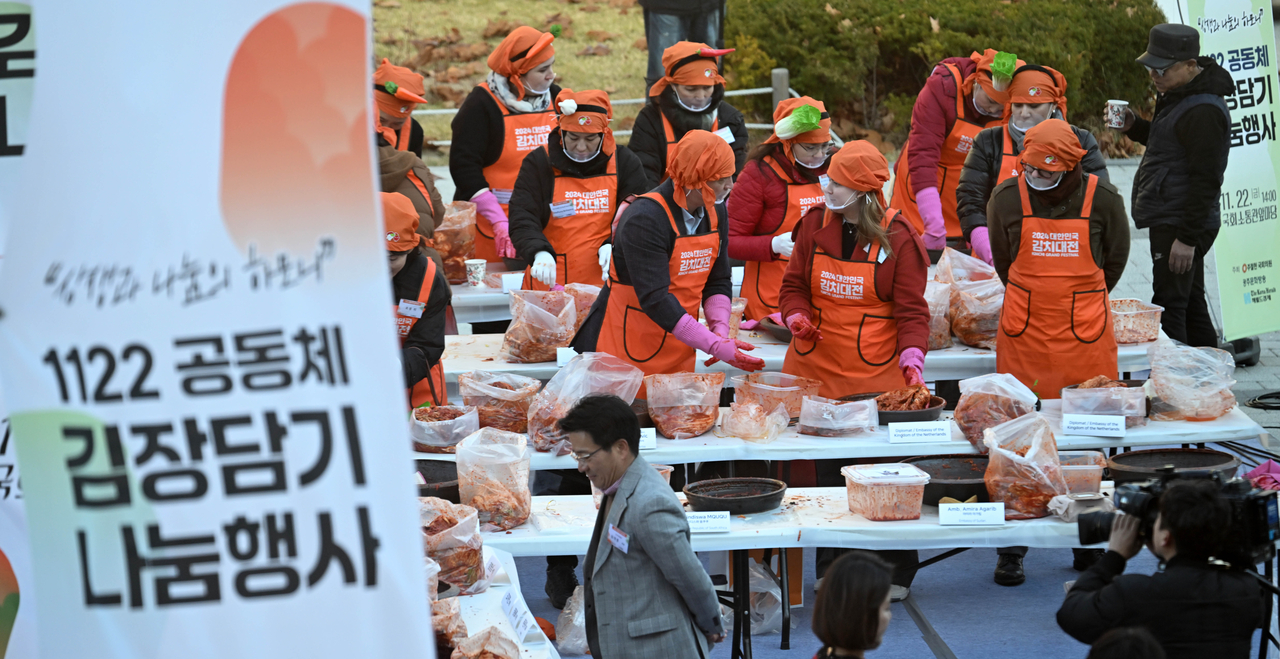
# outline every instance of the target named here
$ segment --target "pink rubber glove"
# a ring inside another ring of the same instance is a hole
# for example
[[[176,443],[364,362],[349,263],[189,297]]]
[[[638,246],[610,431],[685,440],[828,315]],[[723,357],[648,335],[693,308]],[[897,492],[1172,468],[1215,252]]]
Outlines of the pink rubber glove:
[[[786,325],[792,333],[793,337],[809,341],[818,341],[822,339],[821,332],[814,326],[806,315],[801,313],[796,313],[787,318]]]
[[[971,231],[969,242],[977,257],[981,259],[989,265],[994,265],[989,236],[989,231],[987,227],[977,227]]]
[[[924,223],[924,233],[922,237],[925,247],[932,250],[940,250],[946,247],[947,231],[943,214],[940,196],[936,187],[931,187],[921,190],[916,196],[917,206]]]
[[[761,321],[757,320],[743,320],[740,324],[740,329],[748,330],[752,330],[760,326]],[[775,324],[780,326],[784,326],[780,311],[765,316]]]
[[[487,219],[491,224],[494,237],[496,250],[499,256],[506,258],[516,258],[516,254],[509,238],[508,225],[508,219],[495,195],[489,189],[471,199],[477,206],[477,211]]]
[[[710,297],[703,302],[703,307],[709,329],[721,337],[727,337],[729,332],[729,324],[731,313],[731,299],[727,296],[719,294]]]
[[[690,315],[687,314],[680,319],[672,333],[677,339],[689,346],[713,356],[705,364],[709,366],[717,361],[722,361],[736,368],[749,372],[764,369],[764,360],[746,355],[740,351],[754,349],[754,345],[744,342],[720,337],[705,327]]]
[[[924,363],[924,354],[919,348],[911,347],[903,351],[900,355],[899,364],[908,385],[924,385],[921,373]]]

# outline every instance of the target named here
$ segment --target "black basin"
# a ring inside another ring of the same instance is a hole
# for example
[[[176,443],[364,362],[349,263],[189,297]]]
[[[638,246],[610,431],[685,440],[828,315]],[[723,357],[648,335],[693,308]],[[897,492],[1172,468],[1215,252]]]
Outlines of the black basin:
[[[1174,448],[1133,451],[1118,454],[1108,459],[1108,465],[1112,478],[1116,484],[1154,479],[1159,477],[1159,469],[1169,466],[1174,467],[1174,474],[1185,475],[1197,473],[1211,473],[1226,479],[1233,478],[1241,463],[1239,459],[1227,453],[1208,449],[1178,449]]]
[[[453,503],[460,503],[460,494],[459,490],[456,464],[452,462],[429,460],[416,460],[417,472],[422,474],[428,484],[419,486],[419,497],[435,497],[447,500]]]
[[[894,411],[878,411],[879,426],[899,422],[912,422],[935,421],[941,418],[941,414],[948,402],[939,396],[932,395],[929,407],[922,410]],[[886,392],[855,394],[842,397],[841,401],[858,401],[876,398]]]
[[[901,461],[913,465],[929,474],[931,479],[924,489],[923,501],[924,505],[937,505],[939,500],[944,497],[950,497],[963,502],[976,495],[979,502],[989,502],[989,496],[984,481],[984,477],[988,462],[988,455],[953,454],[949,455],[914,457]]]
[[[683,490],[692,510],[697,511],[727,511],[733,515],[757,513],[777,509],[785,495],[787,486],[783,481],[765,478],[748,478],[738,477],[699,481],[685,486]]]

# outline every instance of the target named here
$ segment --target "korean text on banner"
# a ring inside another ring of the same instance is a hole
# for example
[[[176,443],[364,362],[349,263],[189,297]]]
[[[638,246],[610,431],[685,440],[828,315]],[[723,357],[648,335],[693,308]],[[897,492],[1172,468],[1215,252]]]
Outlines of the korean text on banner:
[[[1215,258],[1225,340],[1232,340],[1280,329],[1280,267],[1280,221],[1278,217],[1276,166],[1280,161],[1280,144],[1277,140],[1275,38],[1270,0],[1188,0],[1188,24],[1200,30],[1202,56],[1214,58],[1231,75],[1235,83],[1235,94],[1224,98],[1231,115],[1229,159],[1220,196],[1221,228],[1215,243]]]
[[[29,3],[0,1],[0,66],[0,267],[2,267],[7,227],[10,222],[11,210],[7,201],[19,184],[19,171],[25,151],[35,77],[35,33],[32,8]]]
[[[20,186],[5,208],[25,220],[11,225],[5,267],[0,272],[0,373],[23,478],[32,560],[41,611],[36,620],[40,657],[263,658],[433,657],[433,648],[405,418],[407,403],[397,356],[384,238],[375,186],[368,2],[288,3],[282,0],[158,4],[132,0],[63,6],[55,0],[40,22],[40,80],[74,80],[75,99],[93,98],[94,112],[69,99],[67,85],[36,85]],[[92,176],[78,176],[73,194],[65,186],[68,153]]]

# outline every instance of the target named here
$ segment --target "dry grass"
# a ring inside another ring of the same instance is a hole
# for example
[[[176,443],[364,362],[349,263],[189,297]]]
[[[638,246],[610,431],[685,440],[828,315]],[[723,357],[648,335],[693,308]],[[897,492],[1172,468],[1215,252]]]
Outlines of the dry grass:
[[[483,80],[489,71],[484,60],[510,28],[523,23],[544,30],[552,23],[560,23],[566,32],[556,41],[556,69],[559,84],[576,90],[605,89],[614,99],[642,97],[648,53],[633,46],[643,39],[643,14],[634,0],[380,0],[373,3],[375,64],[385,56],[394,63],[414,68],[424,75],[431,108],[456,107],[475,84]],[[450,140],[450,116],[419,116],[428,140]],[[614,130],[629,128],[640,104],[615,107]],[[428,164],[445,164],[443,153],[427,156]],[[610,52],[606,55],[578,55],[589,48],[600,52],[602,45]]]

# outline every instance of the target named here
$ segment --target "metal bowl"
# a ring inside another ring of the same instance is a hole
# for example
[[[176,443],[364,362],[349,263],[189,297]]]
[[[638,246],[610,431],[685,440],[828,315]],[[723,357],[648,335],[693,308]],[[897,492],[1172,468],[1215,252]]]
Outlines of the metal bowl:
[[[974,496],[981,502],[989,502],[989,495],[985,485],[984,478],[989,459],[987,455],[957,454],[948,455],[913,457],[901,461],[913,465],[929,474],[931,480],[925,486],[923,500],[924,505],[937,505],[939,500],[944,497],[950,497],[963,502]]]
[[[946,400],[934,394],[931,398],[930,406],[922,410],[896,411],[878,411],[879,425],[885,425],[896,422],[908,422],[935,421],[941,418],[942,413],[947,404]],[[855,394],[839,398],[843,401],[858,401],[876,398],[886,392]]]
[[[730,478],[703,480],[685,486],[683,490],[691,509],[695,511],[727,511],[733,515],[748,514],[769,511],[779,507],[785,495],[787,487],[784,482],[772,478]]]
[[[1175,448],[1132,451],[1118,454],[1108,459],[1108,467],[1115,484],[1147,480],[1159,477],[1159,469],[1170,466],[1174,467],[1174,474],[1185,475],[1196,473],[1211,473],[1227,479],[1233,477],[1241,463],[1239,459],[1227,453],[1208,449],[1188,449]]]

